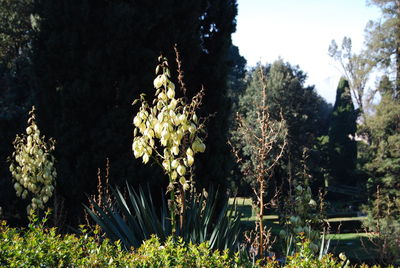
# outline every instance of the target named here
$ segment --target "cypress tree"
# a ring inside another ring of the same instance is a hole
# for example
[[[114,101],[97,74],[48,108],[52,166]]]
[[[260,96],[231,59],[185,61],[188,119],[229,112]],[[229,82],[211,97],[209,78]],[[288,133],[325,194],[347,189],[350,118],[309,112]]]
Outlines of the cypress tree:
[[[350,93],[349,84],[345,78],[341,78],[338,85],[335,103],[331,116],[329,131],[329,145],[328,143],[330,159],[330,174],[334,183],[354,184],[353,177],[354,179],[353,173],[356,167],[357,151],[357,145],[355,139],[355,134],[357,126],[356,122],[357,118],[357,112],[354,108]]]
[[[58,180],[58,190],[63,196],[72,215],[82,212],[80,204],[86,200],[84,193],[91,193],[95,190],[97,168],[103,167],[106,158],[110,158],[111,172],[110,184],[122,184],[126,179],[135,186],[145,183],[159,187],[167,181],[161,171],[156,168],[141,165],[140,161],[134,159],[131,149],[133,128],[132,119],[135,112],[130,103],[142,93],[152,97],[154,93],[152,80],[157,58],[161,53],[168,58],[170,63],[174,62],[173,45],[177,44],[182,58],[188,97],[193,96],[202,86],[206,89],[202,114],[216,113],[216,117],[211,119],[208,128],[207,151],[196,171],[199,186],[208,185],[207,181],[223,182],[227,172],[224,168],[224,156],[228,151],[225,140],[227,103],[224,97],[226,89],[225,83],[228,70],[227,53],[231,45],[231,33],[235,30],[236,0],[203,1],[141,1],[71,0],[59,1],[44,0],[36,2],[36,11],[40,18],[40,30],[33,43],[34,56],[33,61],[38,81],[38,118],[48,134],[57,140]],[[174,70],[176,66],[172,64],[170,69]],[[176,78],[176,73],[172,73],[172,78]]]

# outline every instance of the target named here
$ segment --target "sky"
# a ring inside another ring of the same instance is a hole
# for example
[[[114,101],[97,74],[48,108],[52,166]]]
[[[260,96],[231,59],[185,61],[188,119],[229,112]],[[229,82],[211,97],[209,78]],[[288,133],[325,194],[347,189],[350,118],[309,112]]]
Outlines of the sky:
[[[377,20],[380,16],[380,10],[374,6],[367,6],[366,0],[242,0],[238,0],[237,30],[232,37],[234,45],[238,46],[240,54],[246,58],[248,66],[254,66],[257,62],[266,63],[271,63],[279,58],[293,65],[299,65],[300,69],[308,74],[307,85],[315,85],[317,92],[329,102],[333,104],[335,100],[336,88],[342,73],[337,62],[328,56],[328,48],[333,38],[340,45],[344,36],[352,38],[353,52],[359,52],[363,46],[365,26],[369,20]]]

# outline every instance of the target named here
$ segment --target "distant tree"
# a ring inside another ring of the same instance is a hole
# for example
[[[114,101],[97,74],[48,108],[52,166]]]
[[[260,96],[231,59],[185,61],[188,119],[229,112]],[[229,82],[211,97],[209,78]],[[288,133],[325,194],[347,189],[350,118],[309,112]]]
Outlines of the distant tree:
[[[286,122],[287,129],[287,149],[284,158],[286,162],[285,171],[290,180],[293,180],[302,169],[304,157],[309,154],[316,142],[316,138],[322,135],[326,134],[326,109],[328,109],[326,102],[317,94],[313,86],[304,86],[307,75],[296,66],[292,66],[288,63],[285,63],[281,60],[277,60],[272,66],[267,78],[267,86],[271,93],[269,100],[271,104],[271,109],[273,118],[279,118],[280,111],[282,111],[283,117]],[[310,162],[306,164],[313,166],[314,157],[307,157]]]
[[[252,114],[243,114],[237,113],[236,120],[236,125],[233,131],[233,136],[231,146],[241,170],[243,174],[250,182],[253,193],[253,203],[257,209],[257,217],[255,230],[257,234],[255,238],[250,238],[252,246],[257,247],[258,256],[263,258],[271,246],[269,239],[266,239],[268,231],[264,223],[264,213],[276,196],[277,192],[272,189],[274,185],[274,180],[273,176],[275,167],[278,165],[283,154],[286,144],[286,131],[285,122],[282,118],[274,119],[270,116],[270,108],[267,104],[267,85],[261,64],[254,72],[254,84],[262,86],[256,90],[261,98],[253,103]],[[256,115],[255,119],[251,115]]]
[[[259,76],[266,76],[269,66],[265,67],[260,65],[248,74],[247,81],[247,86],[243,94],[238,96],[238,105],[235,110],[235,114],[233,118],[234,122],[231,131],[231,140],[232,146],[235,150],[239,150],[242,159],[238,162],[242,180],[236,183],[241,186],[242,193],[244,188],[250,188],[249,186],[255,189],[259,189],[256,169],[260,162],[258,151],[258,147],[266,146],[260,141],[256,137],[262,137],[261,128],[266,126],[272,130],[275,128],[278,129],[275,125],[280,125],[282,132],[286,131],[284,126],[281,122],[283,118],[273,119],[270,113],[270,101],[271,93],[270,89],[266,87],[267,82]],[[283,137],[274,137],[274,142],[277,146],[270,151],[264,158],[261,164],[270,165],[278,154],[278,147],[282,146]],[[263,111],[268,113],[268,118],[263,120],[269,122],[260,122],[260,116]],[[247,130],[253,130],[246,135],[242,134]],[[273,179],[267,177],[264,179],[271,179],[269,183],[274,183]],[[271,174],[263,174],[264,177]],[[264,75],[259,73],[264,71]],[[272,136],[267,138],[272,138]]]
[[[378,91],[382,97],[380,103],[376,105],[376,112],[368,118],[368,124],[371,134],[371,144],[369,149],[372,156],[370,161],[364,165],[370,177],[368,183],[370,201],[366,208],[368,215],[367,219],[364,224],[367,228],[377,234],[374,241],[379,251],[379,255],[382,263],[389,264],[400,261],[400,224],[400,104],[398,99],[394,97],[396,89],[389,77],[383,76],[380,81]]]
[[[344,37],[342,42],[341,49],[338,46],[335,40],[332,41],[329,47],[329,55],[334,59],[339,62],[342,70],[343,74],[349,82],[351,91],[352,97],[357,105],[363,122],[365,123],[366,119],[364,108],[364,103],[367,94],[366,89],[366,85],[368,81],[371,72],[373,68],[370,61],[367,56],[366,52],[362,52],[357,54],[352,51],[352,42],[350,37]]]
[[[31,41],[32,22],[34,22],[34,17],[32,16],[33,0],[24,0],[20,1],[6,0],[0,0],[0,64],[10,69],[16,65],[16,60],[21,57],[26,56],[26,51],[29,47],[30,39]]]
[[[32,97],[31,72],[30,56],[32,35],[35,28],[35,16],[32,14],[33,10],[33,0],[23,0],[19,1],[7,0],[0,0],[0,89],[0,118],[9,117],[18,114],[24,115],[31,106],[30,102]],[[23,111],[19,112],[22,107]]]
[[[355,140],[355,135],[357,127],[356,121],[357,119],[357,113],[354,108],[350,93],[349,83],[345,78],[341,78],[338,85],[336,99],[331,116],[329,131],[329,142],[330,174],[334,183],[351,184],[356,183],[352,180],[354,177],[354,171],[356,166],[357,152],[357,144]]]
[[[376,114],[369,117],[370,130],[372,135],[371,148],[374,152],[374,156],[371,162],[367,164],[367,169],[370,171],[372,184],[374,189],[376,185],[380,185],[382,193],[393,194],[400,194],[400,170],[399,166],[400,160],[400,105],[398,101],[394,99],[393,93],[395,89],[393,84],[387,76],[382,76],[378,89],[382,97],[380,103],[376,107]]]
[[[400,0],[368,0],[369,4],[378,6],[382,12],[382,18],[376,22],[370,20],[366,28],[366,35],[367,55],[373,62],[376,67],[386,70],[391,74],[391,78],[394,82],[395,90],[395,95],[399,98],[400,86]]]
[[[316,138],[327,133],[327,118],[329,111],[329,107],[323,99],[314,91],[314,87],[310,86],[306,87],[304,86],[306,75],[297,67],[292,66],[288,63],[279,60],[270,65],[262,66],[267,85],[266,90],[267,97],[266,101],[269,111],[272,120],[280,121],[281,117],[286,121],[285,125],[287,129],[287,145],[283,156],[279,165],[275,171],[274,176],[280,179],[289,177],[293,180],[300,170],[305,151],[311,153],[316,143]],[[261,90],[263,86],[257,77],[257,71],[254,69],[249,72],[247,79],[247,87],[243,94],[239,99],[237,111],[241,114],[249,126],[256,128],[258,106],[262,99]],[[316,158],[317,154],[312,153],[308,160],[315,163],[313,165],[317,170]],[[244,150],[251,156],[251,148],[245,146]],[[242,135],[232,132],[233,137],[240,139]],[[254,181],[254,178],[248,177],[243,179],[249,181]],[[240,168],[246,169],[246,165],[252,165],[248,163]],[[254,161],[250,158],[245,161]]]

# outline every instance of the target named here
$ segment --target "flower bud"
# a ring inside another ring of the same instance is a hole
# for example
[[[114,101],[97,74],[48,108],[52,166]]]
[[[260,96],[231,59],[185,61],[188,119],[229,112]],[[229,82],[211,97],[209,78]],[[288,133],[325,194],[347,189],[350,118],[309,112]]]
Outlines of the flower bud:
[[[145,130],[143,135],[148,137],[150,139],[154,137],[154,131],[151,129],[147,129]]]
[[[173,89],[169,88],[167,92],[167,96],[169,99],[173,99],[175,96],[175,91]]]
[[[168,86],[169,89],[175,90],[175,84],[173,82],[169,81]]]
[[[190,186],[188,185],[190,184],[187,183],[183,184],[183,189],[184,191],[188,190]]]
[[[179,102],[175,99],[172,99],[169,105],[168,104],[168,109],[174,110],[176,107],[178,103]]]
[[[186,154],[189,156],[193,156],[194,154],[192,149],[190,148],[189,147],[186,151]]]
[[[162,164],[164,169],[167,171],[170,171],[171,169],[170,165],[170,161],[166,160],[164,160]]]
[[[163,107],[163,103],[160,101],[158,101],[156,106],[158,110],[161,110]]]
[[[309,204],[310,207],[315,208],[317,205],[316,201],[312,199],[311,199],[308,204]]]
[[[196,149],[194,149],[194,151],[203,153],[205,151],[206,147],[204,143],[200,142],[199,141],[196,145]]]
[[[164,129],[161,133],[161,137],[165,139],[168,139],[170,136],[169,132],[167,131],[169,130]]]
[[[194,162],[194,160],[193,156],[189,155],[187,155],[187,162],[189,166],[192,166]]]
[[[176,169],[177,168],[179,164],[178,160],[174,159],[171,163],[171,167],[172,169]]]
[[[179,154],[179,150],[178,146],[173,146],[171,150],[171,151],[174,155],[178,155]]]
[[[177,171],[179,175],[184,176],[186,172],[186,170],[185,166],[181,165],[180,164],[177,168]]]
[[[142,161],[144,164],[148,163],[149,159],[149,156],[146,152],[144,155],[143,153]]]
[[[185,114],[181,114],[178,119],[180,120],[178,121],[182,124],[184,124],[186,122],[186,118]]]
[[[172,119],[176,118],[176,115],[174,111],[172,110],[170,110],[169,113],[170,118]]]
[[[142,156],[143,155],[143,151],[141,151],[137,149],[135,151],[134,149],[134,154],[135,158],[138,158]]]
[[[154,83],[154,87],[157,89],[160,88],[163,84],[163,82],[162,75],[158,75],[154,80],[153,85]]]
[[[161,136],[162,128],[161,124],[157,122],[154,127],[154,130],[157,136]]]
[[[148,115],[148,112],[146,111],[142,111],[139,113],[139,117],[144,120],[147,119]]]
[[[196,132],[196,126],[192,123],[189,127],[188,129],[191,134],[192,132],[192,134]]]
[[[135,116],[134,121],[133,122],[136,127],[137,127],[141,124],[141,120],[139,116]]]
[[[162,137],[160,140],[160,142],[163,146],[167,146],[168,140],[166,138]]]
[[[160,92],[160,94],[158,96],[159,99],[166,101],[168,99],[167,95],[163,92]]]
[[[161,112],[160,112],[157,117],[158,121],[161,123],[162,123],[164,118],[164,114]]]
[[[197,123],[198,119],[197,115],[194,113],[192,118],[195,123]]]
[[[14,188],[17,192],[21,187],[21,185],[19,183],[15,183],[14,186]]]

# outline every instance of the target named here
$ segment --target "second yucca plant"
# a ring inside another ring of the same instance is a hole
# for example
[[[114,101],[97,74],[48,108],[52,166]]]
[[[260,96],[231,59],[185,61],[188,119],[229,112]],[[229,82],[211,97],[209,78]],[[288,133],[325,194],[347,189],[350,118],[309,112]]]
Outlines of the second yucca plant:
[[[170,195],[169,209],[174,234],[176,229],[176,214],[183,215],[185,208],[185,193],[190,187],[190,182],[189,178],[190,170],[194,162],[194,157],[196,153],[205,152],[205,145],[202,139],[204,132],[203,127],[194,110],[199,106],[199,98],[193,98],[191,103],[187,103],[181,98],[175,98],[175,85],[170,79],[170,72],[166,58],[159,56],[159,63],[156,69],[156,77],[154,81],[155,97],[151,106],[146,100],[143,94],[134,103],[140,102],[141,106],[133,121],[135,127],[132,148],[135,158],[142,158],[143,163],[148,163],[151,158],[162,167],[164,171],[169,177],[169,183],[167,191]],[[180,219],[180,225],[183,226],[183,216]]]

